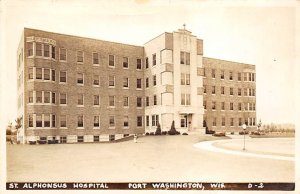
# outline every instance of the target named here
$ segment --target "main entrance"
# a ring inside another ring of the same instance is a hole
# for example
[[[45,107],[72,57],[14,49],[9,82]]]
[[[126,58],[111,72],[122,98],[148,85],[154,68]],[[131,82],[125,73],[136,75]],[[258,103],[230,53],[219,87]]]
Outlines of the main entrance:
[[[191,128],[192,124],[192,114],[181,114],[180,117],[180,126],[181,128],[185,128],[189,131],[190,131],[192,127]]]

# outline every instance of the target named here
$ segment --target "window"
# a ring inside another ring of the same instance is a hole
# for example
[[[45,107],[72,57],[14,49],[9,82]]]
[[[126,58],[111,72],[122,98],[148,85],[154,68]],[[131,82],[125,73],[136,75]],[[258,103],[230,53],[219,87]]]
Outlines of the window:
[[[56,75],[55,70],[51,70],[51,80],[54,81],[56,80]]]
[[[241,81],[241,74],[242,73],[238,72],[238,81]]]
[[[28,121],[28,125],[29,127],[33,127],[33,115],[31,114],[27,115],[29,116]]]
[[[248,89],[246,88],[244,88],[244,96],[248,96]]]
[[[83,127],[84,125],[83,115],[79,115],[78,117],[77,115],[77,119],[78,123],[77,121],[77,127]]]
[[[156,54],[153,54],[152,57],[152,65],[155,66],[156,64]]]
[[[137,127],[142,127],[143,126],[142,117],[143,116],[137,116]]]
[[[215,78],[215,69],[212,69],[211,74],[212,78]]]
[[[36,91],[36,103],[42,103],[42,91]]]
[[[233,72],[229,72],[229,80],[233,80]]]
[[[99,142],[100,141],[99,136],[94,136],[93,139],[94,142]]]
[[[153,75],[153,86],[156,86],[156,75]]]
[[[84,83],[84,74],[82,73],[77,73],[77,84],[79,84],[83,85]]]
[[[242,109],[242,103],[238,103],[238,110],[241,111]]]
[[[181,105],[185,105],[185,94],[181,94]]]
[[[142,98],[141,97],[137,97],[137,107],[142,107]]]
[[[42,80],[42,68],[36,68],[36,79],[38,79]]]
[[[221,110],[225,110],[225,102],[221,102]]]
[[[93,64],[99,65],[97,64],[99,64],[99,54],[97,53],[93,53]]]
[[[56,58],[55,53],[56,55],[56,47],[54,46],[52,46],[52,59],[55,59]]]
[[[78,136],[77,138],[77,142],[84,142],[84,136]]]
[[[59,56],[60,56],[59,60],[62,61],[66,61],[66,57],[67,51],[65,48],[60,48],[59,51]]]
[[[183,64],[190,65],[190,53],[184,52],[180,52],[180,63]]]
[[[83,105],[84,103],[84,95],[82,94],[78,94],[78,99],[77,104],[79,105]]]
[[[28,57],[33,56],[33,43],[31,42],[27,42],[27,55]]]
[[[67,104],[67,94],[61,93],[60,94],[60,104]]]
[[[225,93],[225,87],[223,85],[221,88],[221,94],[224,95]]]
[[[67,77],[67,72],[65,71],[60,71],[60,82],[62,83],[66,83],[67,79],[66,81]]]
[[[99,75],[93,75],[93,85],[96,86],[100,86],[100,80]]]
[[[204,109],[207,109],[206,103],[207,105],[206,101],[203,101],[203,105]]]
[[[50,80],[50,69],[44,69],[44,80]]]
[[[66,119],[66,115],[61,115],[60,118],[60,127],[66,127],[66,123],[67,123]]]
[[[129,127],[129,124],[128,119],[129,121],[128,117],[129,116],[124,116],[123,127],[127,127],[125,128]]]
[[[233,88],[230,88],[230,95],[233,95]]]
[[[253,89],[249,88],[249,93],[248,91],[249,96],[252,96],[252,90]]]
[[[94,105],[99,106],[100,104],[100,96],[98,95],[94,95]]]
[[[33,68],[29,68],[29,80],[34,79],[33,76]]]
[[[115,96],[109,96],[109,105],[110,107],[114,107],[115,105]]]
[[[36,41],[36,56],[42,56],[42,43],[37,43]]]
[[[183,73],[181,73],[181,85],[185,85],[185,74]]]
[[[125,77],[123,79],[123,88],[128,88],[129,86],[129,78]]]
[[[109,76],[109,87],[114,87],[115,85],[115,77],[113,76]]]
[[[214,86],[212,86],[212,94],[215,94],[216,92],[216,87]]]
[[[230,110],[234,110],[234,108],[233,103],[230,103]]]
[[[206,91],[206,85],[203,85],[203,92],[205,95]]]
[[[212,126],[216,126],[216,120],[217,120],[215,116],[213,119]]]
[[[157,105],[157,96],[155,94],[153,97],[153,105]]]
[[[44,93],[44,103],[50,103],[50,92],[46,91]]]
[[[190,74],[186,74],[186,85],[190,85]]]
[[[221,79],[224,79],[225,74],[224,70],[221,70]]]
[[[128,107],[129,105],[129,97],[125,96],[124,98],[123,96],[123,105],[124,107]]]
[[[230,126],[234,126],[234,118],[230,118]]]
[[[56,115],[52,115],[52,127],[56,127]]]
[[[216,110],[216,102],[214,101],[212,101],[212,110]]]
[[[109,119],[109,127],[115,127],[115,117],[114,116],[110,116]]]
[[[145,60],[146,66],[147,69],[149,66],[149,60],[147,56]]]
[[[147,77],[145,81],[146,83],[145,84],[147,89],[149,86],[149,78]]]
[[[253,107],[253,111],[257,110],[256,109],[256,104],[254,102]]]
[[[52,92],[52,104],[56,104],[56,93]]]
[[[241,88],[238,88],[238,96],[241,96],[242,95],[242,91]]]
[[[29,94],[28,103],[33,103],[33,91],[29,91]]]
[[[191,105],[190,96],[190,94],[186,94],[186,105]]]
[[[244,103],[244,110],[247,111],[248,109],[248,103]]]
[[[252,81],[255,81],[255,73],[253,73],[252,76]],[[255,123],[255,120],[254,121]]]
[[[98,127],[100,127],[100,123],[99,120],[100,122],[99,116],[94,116],[94,127],[100,128]]]
[[[244,81],[247,81],[247,73],[244,73]]]
[[[203,68],[203,76],[206,77],[206,70],[207,69]]]
[[[137,88],[140,89],[142,88],[142,79],[138,78],[137,81]]]
[[[159,121],[159,115],[152,115],[152,126],[157,126]]]
[[[50,45],[48,44],[44,44],[44,57],[50,57]]]
[[[123,66],[124,68],[128,68],[128,57],[123,57]]]
[[[137,69],[141,70],[142,68],[142,63],[141,59],[137,59]]]
[[[149,97],[147,95],[146,100],[146,106],[149,106]]]
[[[113,55],[109,55],[109,65],[110,67],[114,67],[115,65],[115,56]]]
[[[146,126],[149,126],[149,116],[147,114],[146,119]]]
[[[222,121],[221,125],[224,126],[226,125],[225,118],[226,117],[222,117]]]
[[[242,118],[239,118],[239,126],[243,125],[242,124]]]
[[[41,114],[37,114],[36,117],[36,127],[42,127],[42,115]]]
[[[83,62],[84,58],[83,60],[84,56],[84,55],[83,51],[77,51],[77,62],[79,63],[83,63]]]

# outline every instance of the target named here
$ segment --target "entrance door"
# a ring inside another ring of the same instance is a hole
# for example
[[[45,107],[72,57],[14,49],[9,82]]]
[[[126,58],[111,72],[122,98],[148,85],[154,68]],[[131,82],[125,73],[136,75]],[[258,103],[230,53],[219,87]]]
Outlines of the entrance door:
[[[181,128],[187,128],[188,124],[188,119],[186,113],[185,115],[181,115]]]

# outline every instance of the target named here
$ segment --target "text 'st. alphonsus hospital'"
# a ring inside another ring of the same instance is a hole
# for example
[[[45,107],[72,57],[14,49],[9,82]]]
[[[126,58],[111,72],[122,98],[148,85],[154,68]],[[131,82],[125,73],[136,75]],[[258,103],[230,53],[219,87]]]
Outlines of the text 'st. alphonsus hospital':
[[[204,133],[206,124],[209,130],[237,132],[241,130],[241,125],[246,123],[249,129],[254,129],[256,124],[255,66],[253,65],[203,57],[203,40],[199,39],[186,29],[180,29],[172,33],[164,33],[154,38],[142,46],[136,46],[37,30],[25,28],[22,37],[18,50],[18,116],[22,118],[22,127],[19,131],[18,138],[22,143],[39,140],[57,140],[61,143],[84,142],[96,142],[117,140],[132,134],[142,134],[155,131],[159,122],[163,131],[169,131],[173,120],[177,131]]]

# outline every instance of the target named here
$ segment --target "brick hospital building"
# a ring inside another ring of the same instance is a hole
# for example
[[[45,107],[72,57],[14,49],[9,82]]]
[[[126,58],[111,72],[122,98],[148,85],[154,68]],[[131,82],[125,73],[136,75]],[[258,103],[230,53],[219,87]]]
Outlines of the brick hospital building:
[[[168,131],[174,119],[176,129],[182,132],[196,132],[203,133],[205,122],[209,130],[237,132],[241,130],[241,125],[246,123],[249,129],[254,129],[256,124],[255,66],[253,65],[203,57],[203,40],[199,39],[186,29],[180,29],[172,33],[164,33],[154,38],[142,46],[137,46],[49,32],[25,28],[18,49],[17,76],[18,74],[18,116],[22,118],[22,127],[19,131],[18,138],[22,143],[40,140],[57,140],[61,143],[113,141],[134,134],[143,134],[147,132],[154,132],[159,122],[163,131]]]

